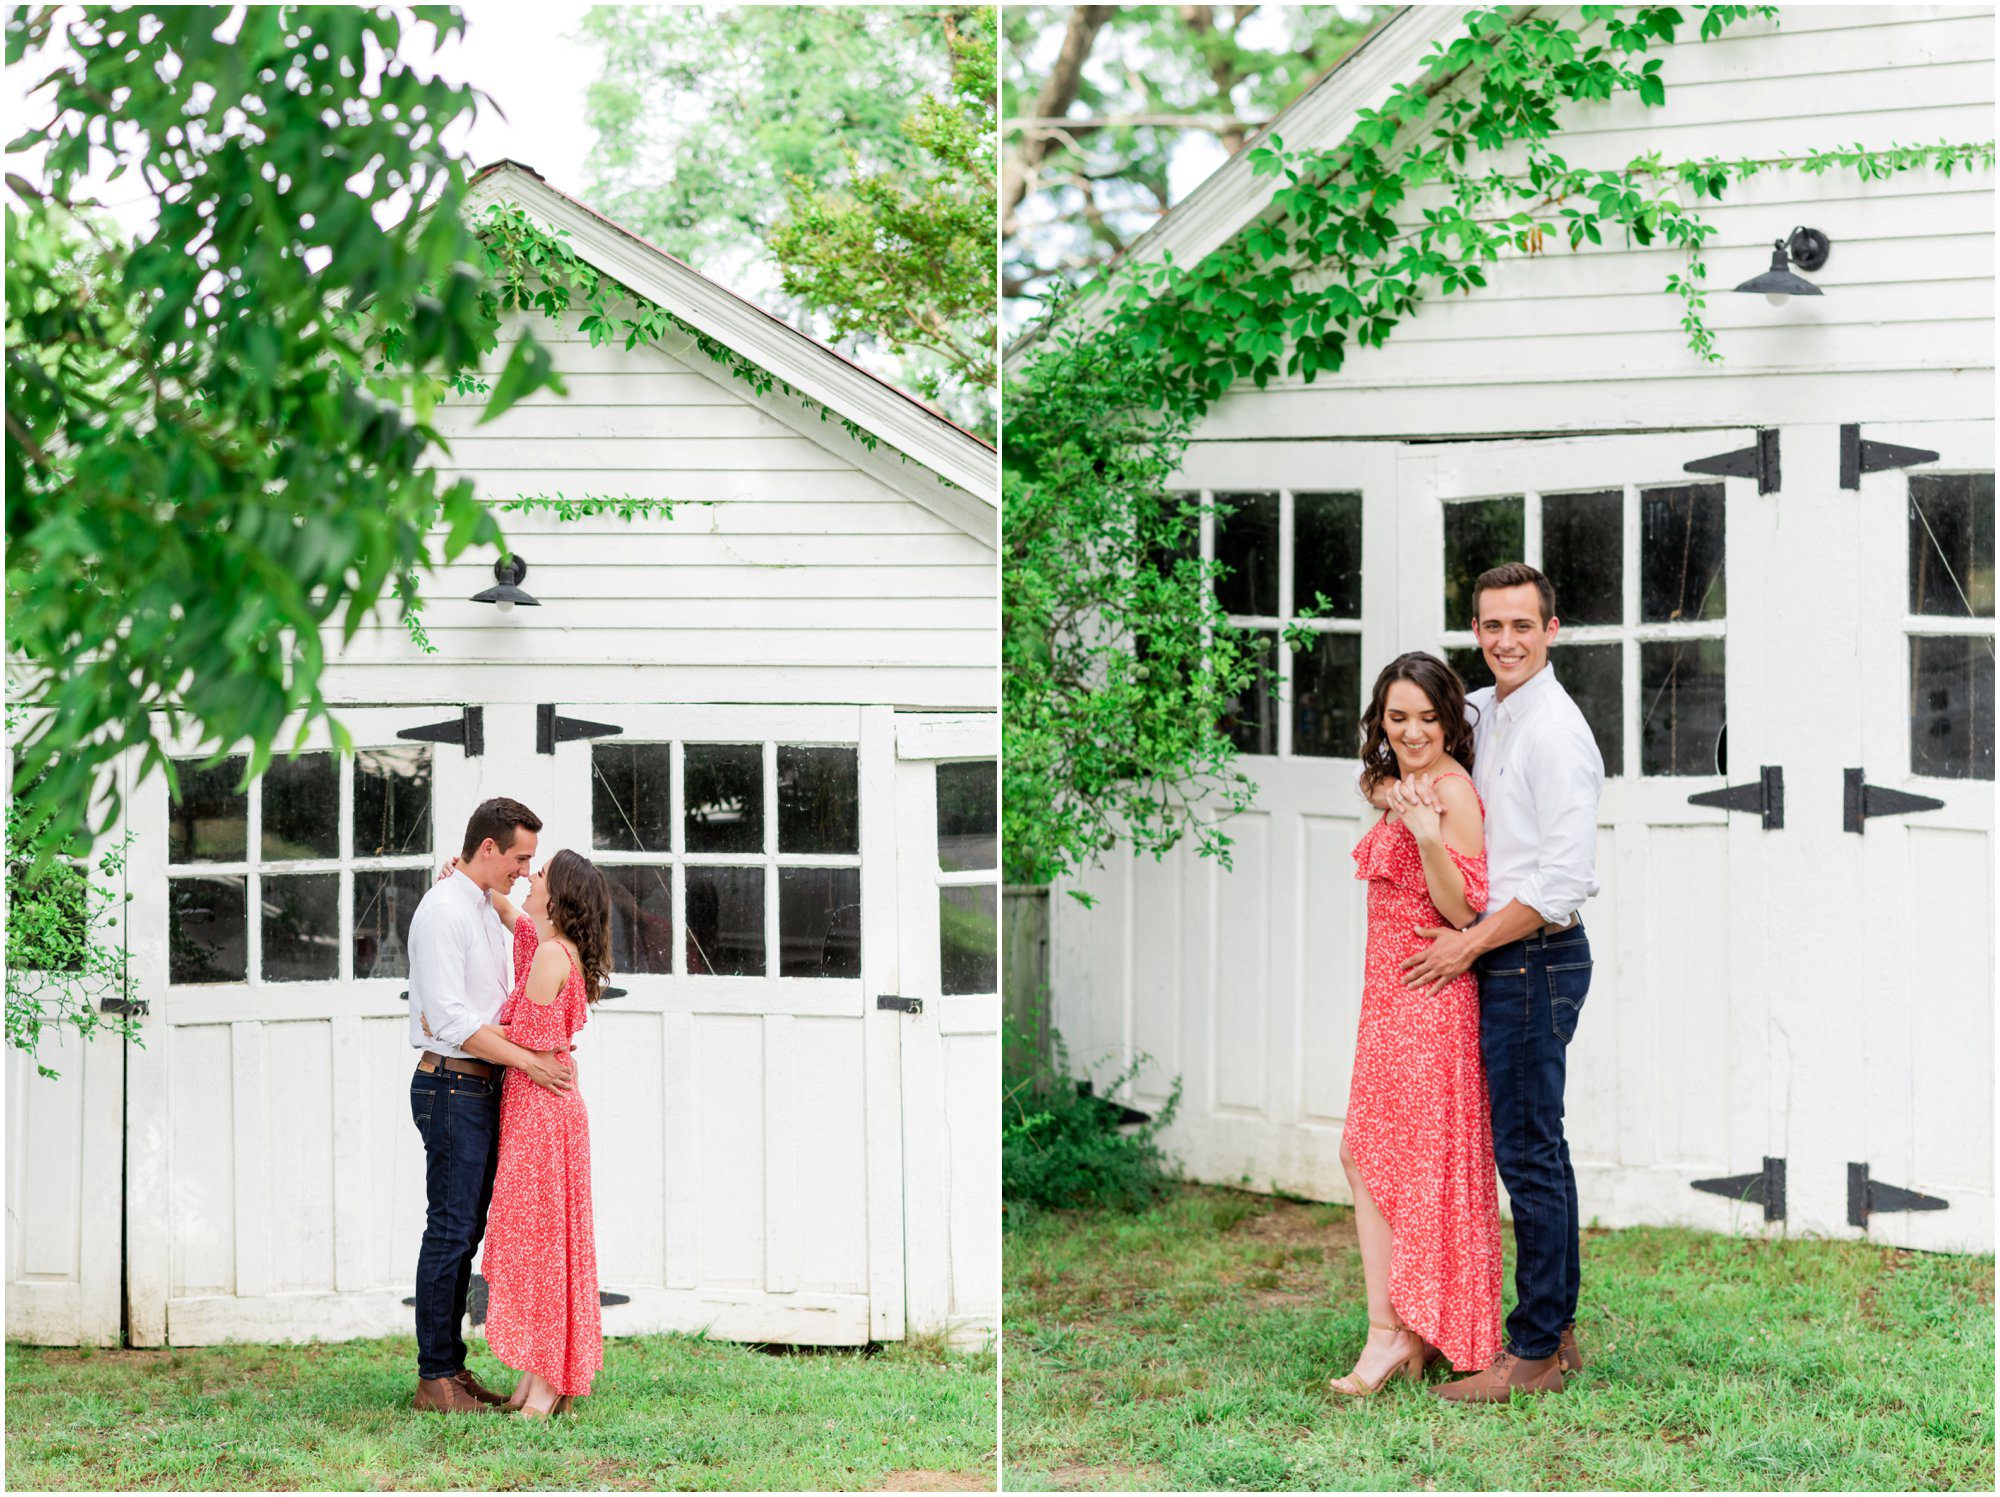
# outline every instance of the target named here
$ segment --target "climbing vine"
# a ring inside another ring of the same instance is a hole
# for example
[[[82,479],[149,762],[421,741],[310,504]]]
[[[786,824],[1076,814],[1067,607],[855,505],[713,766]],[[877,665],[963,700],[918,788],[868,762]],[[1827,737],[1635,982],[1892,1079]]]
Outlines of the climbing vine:
[[[565,230],[543,228],[515,203],[494,202],[472,224],[483,253],[487,304],[496,325],[501,311],[536,311],[554,322],[579,311],[578,328],[595,348],[620,339],[627,350],[656,345],[672,331],[686,336],[707,357],[761,396],[775,389],[817,413],[820,422],[835,421],[848,436],[871,452],[879,448],[878,436],[658,304],[605,275],[573,250]],[[519,496],[496,506],[501,512],[548,513],[566,522],[605,514],[627,522],[672,516],[673,500],[625,495],[588,495],[571,500],[560,494]],[[424,625],[414,570],[397,578],[400,617],[413,644],[425,654],[437,653]],[[469,365],[438,381],[437,394],[447,389],[460,395],[489,394],[487,383]],[[393,363],[402,334],[399,321],[389,321],[379,334],[385,362]]]
[[[1083,867],[1121,839],[1156,855],[1192,836],[1201,854],[1228,859],[1230,840],[1218,823],[1254,795],[1220,726],[1256,676],[1244,633],[1230,626],[1214,595],[1214,564],[1197,560],[1198,507],[1166,492],[1195,423],[1231,385],[1339,372],[1353,348],[1379,348],[1428,294],[1474,294],[1501,255],[1603,243],[1608,232],[1686,252],[1662,289],[1677,299],[1688,348],[1706,363],[1722,358],[1706,316],[1704,248],[1714,231],[1699,208],[1760,171],[1853,171],[1868,181],[1915,169],[1992,167],[1994,142],[1817,150],[1801,156],[1669,162],[1653,151],[1614,169],[1573,167],[1555,150],[1562,106],[1634,95],[1648,109],[1666,103],[1662,59],[1644,55],[1691,24],[1676,6],[1582,6],[1579,27],[1497,6],[1474,10],[1460,35],[1435,46],[1413,81],[1396,85],[1331,148],[1295,152],[1274,136],[1250,151],[1251,171],[1275,180],[1268,210],[1193,266],[1163,259],[1120,269],[1091,294],[1054,300],[1008,380],[1003,460],[1005,829],[1009,879],[1035,883]],[[1776,6],[1695,6],[1704,42],[1752,19],[1777,21]]]

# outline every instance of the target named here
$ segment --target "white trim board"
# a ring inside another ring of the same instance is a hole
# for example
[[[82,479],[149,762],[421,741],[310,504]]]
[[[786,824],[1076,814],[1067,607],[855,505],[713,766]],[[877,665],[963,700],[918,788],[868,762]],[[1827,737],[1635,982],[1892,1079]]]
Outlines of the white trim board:
[[[705,356],[688,360],[689,367],[743,398],[997,550],[998,485],[997,456],[991,448],[906,394],[549,185],[529,168],[505,160],[481,171],[462,201],[466,213],[507,198],[551,228],[564,230],[578,255],[630,290],[667,307],[694,327],[745,355],[818,403],[882,438],[886,451],[866,449],[801,402],[774,390],[761,397]],[[691,339],[666,351],[684,357]]]

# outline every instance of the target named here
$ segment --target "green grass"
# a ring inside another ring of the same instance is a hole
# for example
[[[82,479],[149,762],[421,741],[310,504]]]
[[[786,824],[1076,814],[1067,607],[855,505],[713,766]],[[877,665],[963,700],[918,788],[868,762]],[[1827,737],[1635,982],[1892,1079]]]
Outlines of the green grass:
[[[663,1336],[607,1340],[605,1367],[572,1418],[539,1423],[498,1416],[420,1415],[409,1407],[415,1384],[412,1338],[298,1346],[229,1346],[161,1351],[77,1351],[8,1345],[6,1358],[6,1485],[12,1489],[639,1489],[702,1490],[993,1489],[996,1382],[994,1355],[947,1354],[925,1343],[886,1344],[874,1355],[844,1350],[784,1354],[686,1337]],[[493,1387],[510,1388],[513,1379],[475,1342],[472,1369]]]
[[[1007,1489],[1271,1489],[1994,1490],[1994,1260],[1910,1253],[1857,1242],[1747,1240],[1677,1229],[1588,1230],[1579,1335],[1587,1365],[1564,1394],[1488,1409],[1443,1406],[1422,1389],[1398,1382],[1374,1400],[1346,1402],[1324,1391],[1325,1378],[1349,1369],[1366,1331],[1360,1262],[1348,1209],[1186,1186],[1146,1214],[1062,1213],[1036,1216],[1008,1233],[1005,1249],[1003,1483]]]

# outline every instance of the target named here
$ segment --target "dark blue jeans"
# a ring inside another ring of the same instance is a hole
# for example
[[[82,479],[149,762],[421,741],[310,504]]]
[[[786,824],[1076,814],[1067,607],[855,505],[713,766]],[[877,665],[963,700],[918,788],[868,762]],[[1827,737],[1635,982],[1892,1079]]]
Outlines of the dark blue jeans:
[[[450,1377],[465,1367],[467,1351],[462,1332],[470,1285],[472,1260],[485,1231],[497,1164],[500,1082],[441,1070],[415,1073],[411,1087],[412,1114],[426,1149],[427,1218],[416,1271],[415,1314],[420,1378]]]
[[[1508,1348],[1524,1359],[1539,1359],[1556,1353],[1562,1328],[1574,1320],[1580,1291],[1580,1224],[1576,1184],[1563,1127],[1566,1056],[1590,982],[1593,958],[1581,924],[1554,935],[1536,935],[1490,951],[1477,962],[1481,1009],[1481,1042],[1491,1106],[1496,1164],[1510,1199],[1516,1243],[1516,1305],[1506,1321]]]

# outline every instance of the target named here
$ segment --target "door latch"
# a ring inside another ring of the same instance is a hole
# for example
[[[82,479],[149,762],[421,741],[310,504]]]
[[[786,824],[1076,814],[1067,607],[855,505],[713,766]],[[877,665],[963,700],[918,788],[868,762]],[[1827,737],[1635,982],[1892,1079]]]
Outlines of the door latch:
[[[898,1011],[914,1015],[923,1013],[923,1000],[919,997],[908,997],[896,995],[879,995],[876,1001],[878,1010]]]

